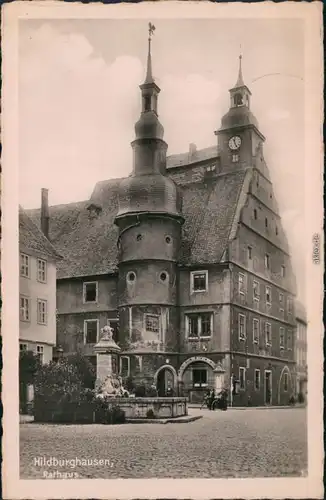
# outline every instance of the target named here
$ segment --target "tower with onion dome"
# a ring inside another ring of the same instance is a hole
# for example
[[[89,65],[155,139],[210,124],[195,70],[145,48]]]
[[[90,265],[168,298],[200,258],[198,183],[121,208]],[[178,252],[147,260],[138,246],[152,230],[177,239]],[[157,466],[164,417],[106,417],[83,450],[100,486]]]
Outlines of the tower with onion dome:
[[[119,229],[118,246],[118,266],[119,270],[118,297],[120,332],[120,342],[124,352],[128,353],[130,364],[129,371],[143,379],[153,380],[153,376],[163,359],[176,356],[178,346],[177,331],[178,320],[177,313],[177,265],[183,220],[182,213],[182,198],[178,187],[166,174],[166,161],[167,145],[163,138],[164,130],[158,116],[158,98],[160,89],[154,80],[152,72],[151,47],[152,37],[155,27],[150,23],[149,28],[147,68],[145,82],[140,86],[142,103],[141,115],[135,126],[135,139],[131,144],[133,151],[133,166],[131,175],[121,182],[119,189],[119,207],[115,222]],[[138,359],[141,354],[142,366],[138,366]],[[123,352],[121,356],[123,363]]]

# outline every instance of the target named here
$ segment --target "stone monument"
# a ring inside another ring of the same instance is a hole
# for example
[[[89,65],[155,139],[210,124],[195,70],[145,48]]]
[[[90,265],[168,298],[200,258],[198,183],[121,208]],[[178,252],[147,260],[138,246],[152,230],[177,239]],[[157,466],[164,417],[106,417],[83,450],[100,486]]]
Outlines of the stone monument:
[[[93,347],[97,357],[97,374],[95,388],[97,393],[106,396],[118,397],[123,395],[124,391],[119,375],[118,364],[118,355],[120,351],[120,348],[113,339],[113,330],[108,324],[101,329],[101,336],[99,342]]]

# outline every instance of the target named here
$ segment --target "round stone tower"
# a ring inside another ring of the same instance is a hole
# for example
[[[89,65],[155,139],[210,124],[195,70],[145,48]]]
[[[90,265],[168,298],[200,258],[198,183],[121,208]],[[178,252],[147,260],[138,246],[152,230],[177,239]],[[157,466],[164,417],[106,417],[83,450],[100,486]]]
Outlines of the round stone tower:
[[[119,270],[118,294],[120,333],[120,343],[124,356],[129,357],[129,371],[132,377],[150,383],[154,381],[155,374],[160,367],[168,362],[173,365],[178,346],[177,283],[178,283],[177,266],[183,221],[181,192],[175,183],[166,176],[166,159],[167,145],[163,139],[164,130],[159,120],[157,109],[159,89],[152,76],[151,52],[151,38],[154,28],[150,23],[146,81],[140,86],[142,98],[142,110],[140,118],[135,126],[136,139],[132,142],[133,154],[133,170],[130,176],[119,185],[119,210],[114,222],[119,228],[118,250]]]

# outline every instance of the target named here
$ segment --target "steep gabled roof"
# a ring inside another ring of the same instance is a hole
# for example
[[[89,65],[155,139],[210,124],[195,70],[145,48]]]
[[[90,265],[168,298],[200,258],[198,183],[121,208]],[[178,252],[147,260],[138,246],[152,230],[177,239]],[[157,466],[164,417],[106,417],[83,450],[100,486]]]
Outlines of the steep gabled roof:
[[[19,207],[19,240],[20,248],[26,252],[30,251],[40,256],[49,257],[50,259],[57,260],[61,259],[61,256],[53,245],[49,241],[44,235],[36,224],[35,224],[22,207]]]
[[[115,179],[97,183],[90,199],[86,202],[69,204],[50,207],[50,239],[64,258],[58,265],[58,277],[63,278],[112,273],[117,270],[117,245],[118,231],[113,222],[118,210],[118,190],[121,179]],[[245,175],[243,170],[217,176],[209,180],[191,183],[181,187],[183,194],[183,213],[185,220],[183,231],[180,264],[189,265],[211,264],[219,262],[227,246],[230,232],[239,196]],[[92,217],[87,207],[91,204],[101,207],[101,211]],[[38,223],[40,214],[40,210],[32,210],[32,218]]]

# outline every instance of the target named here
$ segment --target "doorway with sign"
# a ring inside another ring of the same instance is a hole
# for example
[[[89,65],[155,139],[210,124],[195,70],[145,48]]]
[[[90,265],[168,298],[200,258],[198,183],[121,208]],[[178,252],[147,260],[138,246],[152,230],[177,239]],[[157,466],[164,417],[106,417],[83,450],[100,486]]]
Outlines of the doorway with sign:
[[[266,370],[265,373],[265,385],[265,404],[267,405],[271,405],[272,403],[272,373],[270,370]]]

